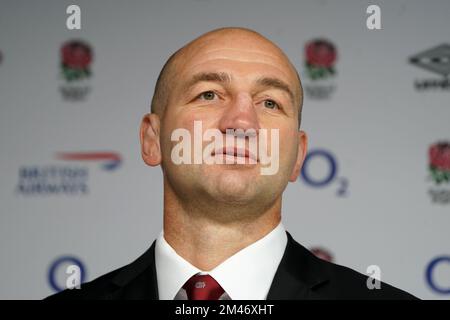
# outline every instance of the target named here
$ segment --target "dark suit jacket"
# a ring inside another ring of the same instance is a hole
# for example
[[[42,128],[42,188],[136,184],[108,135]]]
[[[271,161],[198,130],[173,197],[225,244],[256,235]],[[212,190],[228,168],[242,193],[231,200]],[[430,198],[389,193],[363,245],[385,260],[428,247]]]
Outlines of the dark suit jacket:
[[[417,299],[413,296],[382,282],[381,289],[369,290],[366,285],[368,277],[348,268],[324,261],[318,258],[293,239],[287,231],[288,240],[285,252],[276,273],[267,297],[268,300],[314,299],[318,300],[329,299]],[[130,264],[100,277],[90,282],[82,284],[81,289],[66,290],[48,297],[49,300],[72,299],[158,299],[158,292],[155,262],[155,240],[151,247],[141,256]]]

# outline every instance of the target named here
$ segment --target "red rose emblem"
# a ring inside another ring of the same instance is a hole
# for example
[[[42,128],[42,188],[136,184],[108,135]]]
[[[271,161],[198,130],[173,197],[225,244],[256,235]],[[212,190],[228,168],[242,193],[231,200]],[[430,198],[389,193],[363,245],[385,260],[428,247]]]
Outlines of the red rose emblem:
[[[315,248],[311,248],[310,251],[317,257],[321,259],[329,262],[333,262],[334,260],[333,255],[327,250],[323,248],[317,247]]]
[[[80,41],[72,41],[63,45],[61,49],[62,64],[67,68],[76,69],[88,69],[89,65],[92,60],[92,52],[90,48],[87,44]]]
[[[450,173],[450,143],[439,143],[432,145],[429,149],[429,158],[430,166],[443,171],[449,171]]]
[[[328,68],[332,67],[336,60],[337,56],[336,50],[333,44],[326,40],[316,40],[308,43],[305,49],[306,53],[306,57],[307,63],[313,66],[317,67],[321,67]]]

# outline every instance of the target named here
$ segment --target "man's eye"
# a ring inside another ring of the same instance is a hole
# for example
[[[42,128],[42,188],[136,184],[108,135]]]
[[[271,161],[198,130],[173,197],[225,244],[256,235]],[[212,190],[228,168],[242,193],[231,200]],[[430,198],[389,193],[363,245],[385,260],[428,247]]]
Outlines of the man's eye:
[[[272,100],[265,100],[264,102],[264,106],[271,109],[279,109],[279,107],[277,103]]]
[[[207,91],[202,93],[198,96],[203,100],[212,100],[216,97],[216,93],[215,93],[212,91]]]

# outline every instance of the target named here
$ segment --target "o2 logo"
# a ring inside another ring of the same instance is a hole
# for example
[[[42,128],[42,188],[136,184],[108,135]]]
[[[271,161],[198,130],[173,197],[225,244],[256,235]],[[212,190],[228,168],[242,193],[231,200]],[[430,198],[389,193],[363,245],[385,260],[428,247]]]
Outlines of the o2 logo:
[[[80,289],[81,283],[85,282],[86,276],[86,269],[84,265],[80,259],[76,257],[72,256],[62,256],[58,258],[50,265],[48,273],[48,279],[50,287],[55,291],[58,292],[62,291],[66,289]]]
[[[426,269],[426,281],[432,290],[439,294],[448,295],[450,294],[450,282],[449,280],[446,285],[440,284],[439,285],[437,280],[434,273],[442,270],[434,270],[438,267],[441,268],[445,266],[450,269],[450,256],[440,256],[433,259],[428,265]],[[446,277],[448,281],[450,277]],[[439,277],[442,278],[444,277]]]
[[[324,149],[315,149],[308,152],[305,158],[301,172],[301,176],[307,185],[318,188],[324,187],[334,183],[337,185],[336,190],[336,195],[340,197],[344,197],[348,195],[348,189],[349,183],[347,178],[341,177],[337,177],[338,173],[338,166],[336,158],[332,153]],[[323,163],[325,168],[324,172],[321,176],[317,177],[317,175],[312,173],[311,166],[320,161]]]

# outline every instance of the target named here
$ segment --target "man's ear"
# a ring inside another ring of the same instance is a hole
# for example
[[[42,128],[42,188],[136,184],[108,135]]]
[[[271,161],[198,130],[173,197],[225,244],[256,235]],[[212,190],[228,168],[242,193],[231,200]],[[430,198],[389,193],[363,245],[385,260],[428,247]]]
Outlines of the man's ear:
[[[308,138],[306,132],[302,131],[298,131],[298,145],[297,158],[289,180],[291,182],[295,182],[297,179],[299,175],[306,155],[308,142]]]
[[[141,154],[145,163],[150,166],[156,166],[160,164],[162,159],[160,144],[160,120],[158,115],[153,113],[149,113],[144,116],[141,123],[140,131]]]

